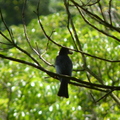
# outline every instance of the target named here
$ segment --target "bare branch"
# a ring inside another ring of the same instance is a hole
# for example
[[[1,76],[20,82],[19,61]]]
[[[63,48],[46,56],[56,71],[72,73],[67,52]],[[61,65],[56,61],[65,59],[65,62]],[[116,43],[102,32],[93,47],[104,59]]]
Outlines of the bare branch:
[[[120,29],[116,27],[113,26],[107,22],[103,20],[98,16],[89,11],[85,8],[81,6],[76,2],[73,0],[70,1],[75,5],[79,12],[79,9],[77,8],[80,8],[93,19],[96,21],[98,21],[99,24],[102,24],[107,27],[117,31],[118,32],[120,32]],[[115,36],[109,35],[108,35],[104,32],[103,31],[104,34],[113,38],[120,42],[120,39],[116,38]],[[100,29],[99,31],[101,31]],[[94,27],[95,29],[95,26]],[[97,29],[96,28],[96,30],[97,30]]]
[[[88,6],[92,6],[100,2],[100,0],[97,0],[96,2],[89,4],[89,3],[85,5]]]
[[[120,60],[111,60],[100,57],[93,55],[87,53],[82,51],[70,49],[71,50],[77,52],[79,52],[83,54],[94,58],[97,59],[109,62],[120,62]]]
[[[53,65],[47,61],[42,57],[46,52],[45,50],[45,52],[41,54],[39,51],[39,49],[37,44],[36,42],[37,51],[35,48],[34,50],[41,60],[48,65],[54,67],[54,65]],[[47,49],[47,48],[46,47],[46,49]]]
[[[27,42],[31,49],[31,50],[35,52],[33,47],[32,46],[30,42],[30,40],[27,34],[27,32],[25,20],[25,9],[27,0],[25,0],[23,7],[22,14],[22,18],[24,31],[25,37]]]
[[[111,12],[112,0],[110,0],[109,3],[109,10],[108,14],[109,12],[110,23],[112,26],[112,18],[111,14],[113,14]]]
[[[105,98],[113,92],[115,90],[110,90],[110,91],[106,93],[106,94],[96,101],[97,102],[98,102],[103,99]]]
[[[80,79],[74,78],[76,77],[72,77],[65,75],[57,74],[49,71],[40,66],[36,64],[31,63],[26,61],[14,58],[5,56],[5,55],[0,54],[0,57],[6,59],[17,62],[31,66],[44,72],[50,76],[56,79],[58,79],[54,76],[62,77],[65,78],[70,79],[83,85],[80,85],[80,86],[84,85],[83,86],[85,85],[92,89],[93,88],[94,90],[94,87],[97,91],[97,89],[100,90],[98,89],[103,89],[104,92],[104,88],[106,90],[120,90],[120,87],[115,86],[111,86],[96,84],[87,82]],[[78,87],[78,84],[76,84],[77,85]]]
[[[107,23],[105,16],[103,12],[103,9],[101,3],[100,2],[98,3],[101,13],[101,14],[105,22],[106,21]]]
[[[83,51],[82,48],[81,43],[78,37],[77,32],[76,30],[73,22],[71,16],[69,9],[68,5],[69,7],[69,2],[68,4],[67,0],[64,0],[64,5],[65,5],[68,17],[68,22],[69,20],[74,34],[75,40],[73,39],[74,43],[76,39],[76,41],[75,45],[78,45],[79,50],[82,51]],[[81,52],[83,62],[85,67],[87,66],[86,61],[86,56]]]
[[[118,41],[119,43],[120,41],[120,39],[119,39],[116,37],[110,34],[109,34],[106,32],[98,28],[93,25],[86,19],[82,13],[82,11],[77,7],[78,10],[80,14],[84,20],[85,22],[98,31],[109,37],[110,37]]]

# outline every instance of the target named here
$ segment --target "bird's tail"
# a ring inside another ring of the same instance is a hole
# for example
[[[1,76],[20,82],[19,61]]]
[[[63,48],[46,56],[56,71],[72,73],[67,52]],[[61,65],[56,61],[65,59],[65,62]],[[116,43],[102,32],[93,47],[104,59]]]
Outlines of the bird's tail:
[[[68,82],[70,81],[62,78],[60,86],[58,93],[58,96],[63,97],[69,98],[68,89]]]

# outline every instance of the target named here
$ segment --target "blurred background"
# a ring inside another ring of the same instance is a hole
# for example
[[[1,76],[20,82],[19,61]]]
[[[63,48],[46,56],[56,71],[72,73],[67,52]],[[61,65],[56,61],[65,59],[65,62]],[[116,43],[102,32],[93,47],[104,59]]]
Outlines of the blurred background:
[[[57,92],[59,87],[59,81],[50,77],[46,74],[39,70],[26,65],[11,61],[0,58],[0,120],[120,120],[120,112],[119,105],[113,100],[111,96],[106,97],[102,99],[96,103],[105,93],[100,91],[87,89],[87,88],[69,85],[69,99],[61,98],[57,96]],[[72,17],[83,51],[93,55],[108,59],[118,60],[120,59],[120,55],[118,56],[120,49],[119,42],[111,38],[100,33],[88,25],[84,21],[75,8],[71,8]],[[64,4],[63,0],[40,0],[39,12],[40,18],[47,34],[50,35],[52,34],[51,39],[60,44],[71,48],[75,48],[72,38],[67,28],[67,15]],[[37,9],[38,4],[39,0],[28,0],[25,9],[25,20],[27,31],[27,35],[33,48],[38,49],[43,58],[53,65],[56,57],[60,48],[51,42],[47,40],[42,31],[38,22],[37,16],[35,13]],[[22,48],[28,52],[46,69],[52,72],[55,72],[55,68],[44,63],[31,49],[26,40],[24,32],[22,17],[22,13],[24,2],[23,0],[0,0],[0,7],[5,21],[8,26],[12,31],[14,38],[15,42]],[[88,66],[94,74],[98,75],[103,81],[104,85],[119,86],[120,84],[120,63],[117,62],[115,63],[104,61],[99,60],[91,57],[86,57]],[[74,54],[70,56],[73,62],[74,70],[72,76],[78,78],[82,79],[84,81],[88,81],[88,75],[91,81],[91,82],[99,84],[99,81],[92,76],[86,73],[83,69],[83,64],[82,57],[80,53],[74,52]],[[29,57],[22,53],[17,49],[10,45],[6,39],[0,36],[0,42],[3,42],[7,44],[0,44],[0,53],[4,55],[24,60],[30,62],[34,63]],[[114,0],[112,6],[113,11],[112,12],[113,22],[114,26],[119,27],[120,14],[120,3],[118,0]],[[103,0],[105,1],[101,1],[102,9],[105,14],[105,19],[109,20],[108,15],[108,0]],[[0,29],[9,39],[10,37],[1,19],[0,20]],[[99,10],[97,5],[88,9],[94,12],[101,17],[99,13],[100,9]],[[118,32],[104,28],[107,31],[119,38],[120,36]],[[102,28],[101,24],[98,24],[88,17],[88,20],[96,25],[97,27]],[[120,97],[120,91],[113,91],[119,99]],[[87,3],[88,0],[83,1]]]

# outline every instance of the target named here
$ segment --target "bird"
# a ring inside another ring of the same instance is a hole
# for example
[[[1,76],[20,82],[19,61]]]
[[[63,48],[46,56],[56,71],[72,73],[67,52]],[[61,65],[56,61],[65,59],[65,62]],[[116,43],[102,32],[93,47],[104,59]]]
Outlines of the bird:
[[[63,46],[60,50],[58,55],[55,60],[55,65],[56,73],[59,74],[71,76],[72,74],[73,65],[71,60],[68,55],[68,54],[72,54],[72,53],[68,48],[64,47]],[[60,83],[60,87],[58,92],[58,96],[62,97],[69,98],[68,89],[68,84],[70,80],[66,78],[59,77]]]

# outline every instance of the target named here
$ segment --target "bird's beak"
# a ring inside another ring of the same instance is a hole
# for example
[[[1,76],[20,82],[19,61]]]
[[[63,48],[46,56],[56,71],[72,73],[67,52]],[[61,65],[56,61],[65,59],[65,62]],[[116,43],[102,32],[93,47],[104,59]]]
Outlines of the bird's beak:
[[[69,50],[68,54],[73,54],[73,52]]]

